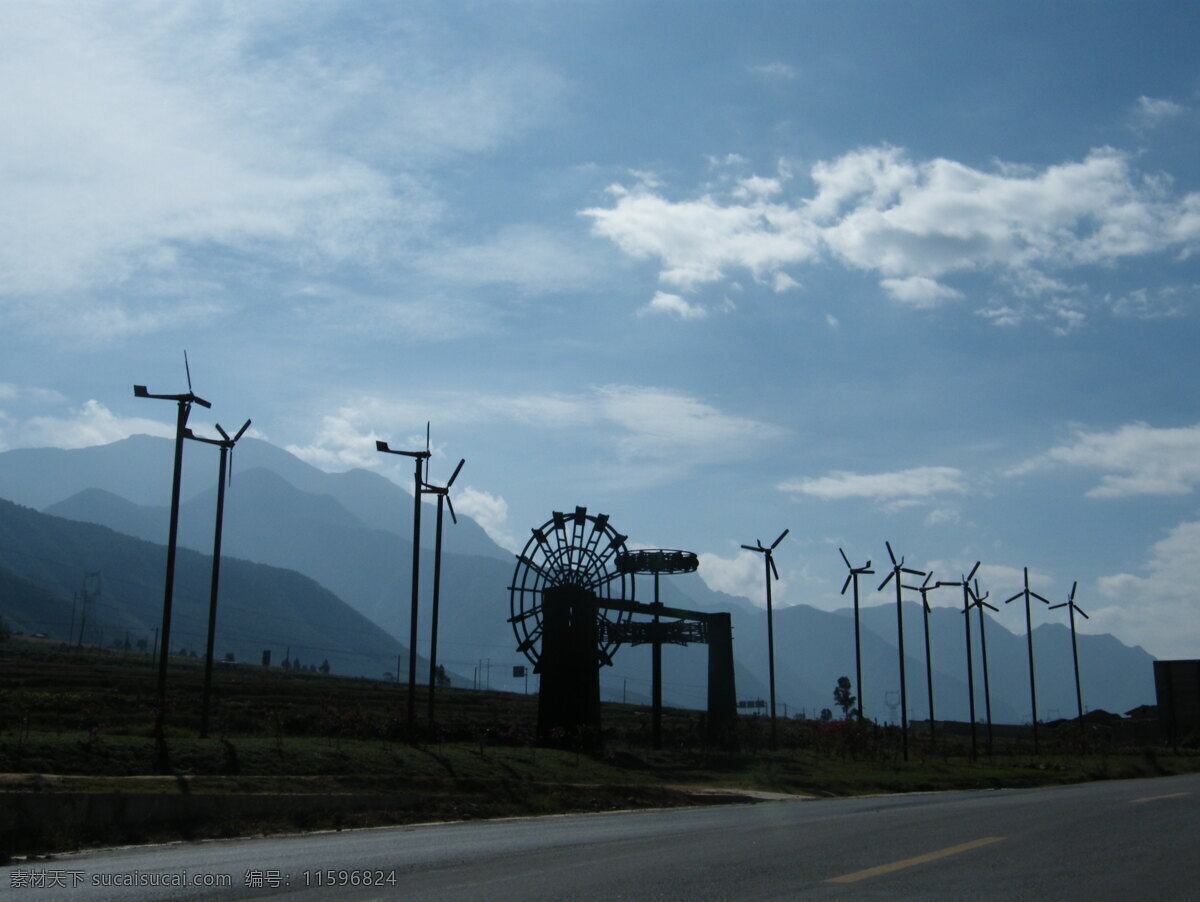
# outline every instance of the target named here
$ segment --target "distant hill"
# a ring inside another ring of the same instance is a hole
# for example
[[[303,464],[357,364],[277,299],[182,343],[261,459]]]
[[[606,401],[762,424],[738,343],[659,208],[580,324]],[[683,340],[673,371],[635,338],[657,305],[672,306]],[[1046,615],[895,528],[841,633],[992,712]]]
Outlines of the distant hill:
[[[152,648],[156,630],[161,624],[165,562],[165,547],[120,534],[101,526],[54,517],[0,499],[0,614],[24,632],[40,632],[65,640],[83,619],[83,604],[74,600],[87,572],[100,572],[100,594],[89,607],[84,642],[106,645],[127,640],[136,648],[140,639]],[[219,657],[232,652],[238,660],[258,662],[264,650],[272,650],[272,661],[279,664],[287,653],[305,665],[328,661],[335,673],[376,676],[393,669],[398,655],[407,658],[404,646],[318,584],[296,572],[230,558],[223,559],[216,651]],[[203,654],[207,631],[211,558],[187,549],[178,550],[171,637],[172,650],[185,649]]]
[[[268,443],[244,439],[235,453],[235,475],[227,494],[224,555],[297,571],[324,587],[401,643],[408,641],[411,574],[411,495],[377,474],[360,470],[327,475]],[[49,498],[47,512],[103,525],[157,543],[165,540],[171,442],[140,436],[97,449],[0,452],[0,491],[16,486],[26,497]],[[464,516],[456,527],[446,520],[439,660],[460,674],[471,675],[477,666],[493,688],[522,691],[525,680],[513,677],[511,665],[523,663],[507,620],[514,557],[494,544],[477,525]],[[781,706],[813,716],[833,704],[832,691],[839,676],[854,676],[853,632],[848,611],[826,612],[805,604],[775,609],[777,696]],[[670,606],[732,612],[739,698],[766,698],[768,685],[765,611],[750,602],[709,589],[698,574],[662,579],[662,600]],[[1079,636],[1086,705],[1120,712],[1154,700],[1151,657],[1108,636]],[[870,717],[889,719],[899,685],[894,606],[885,604],[863,608],[864,705]],[[936,716],[964,720],[968,710],[961,613],[936,607],[931,618]],[[994,720],[1018,723],[1028,717],[1028,683],[1024,640],[993,621],[987,634]],[[1074,714],[1074,694],[1067,630],[1049,623],[1035,631],[1040,717]],[[189,448],[180,529],[181,544],[202,553],[211,550],[216,468],[213,457]],[[664,697],[669,703],[703,708],[707,675],[705,648],[666,648]],[[604,698],[635,701],[650,697],[648,647],[626,647],[601,674]],[[906,668],[910,717],[925,718],[928,713],[920,607],[905,604]],[[427,649],[434,517],[424,516],[419,652]],[[982,679],[977,668],[977,716],[983,717]],[[29,480],[54,476],[54,488],[29,485]],[[653,589],[639,581],[638,599],[648,600]],[[125,461],[148,470],[131,478]]]

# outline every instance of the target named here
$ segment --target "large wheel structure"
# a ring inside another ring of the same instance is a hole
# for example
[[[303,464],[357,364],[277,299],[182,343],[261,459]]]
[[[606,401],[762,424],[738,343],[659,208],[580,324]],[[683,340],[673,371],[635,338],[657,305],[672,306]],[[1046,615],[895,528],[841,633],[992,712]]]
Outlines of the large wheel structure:
[[[597,658],[599,664],[611,664],[611,656],[621,645],[608,627],[629,620],[630,613],[604,608],[604,599],[633,600],[633,575],[618,569],[618,556],[624,549],[626,538],[612,527],[606,514],[591,515],[584,507],[577,507],[572,515],[556,512],[539,528],[535,528],[518,558],[510,590],[510,619],[520,649],[538,672],[541,658],[543,623],[542,603],[545,590],[570,587],[591,592],[597,599]]]

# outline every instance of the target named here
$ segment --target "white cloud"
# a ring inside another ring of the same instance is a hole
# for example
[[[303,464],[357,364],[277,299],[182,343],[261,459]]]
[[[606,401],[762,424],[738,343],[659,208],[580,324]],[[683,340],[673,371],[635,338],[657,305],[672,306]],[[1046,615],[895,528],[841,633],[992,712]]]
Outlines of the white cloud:
[[[1157,656],[1165,658],[1200,658],[1200,643],[1197,639],[1196,625],[1200,618],[1200,601],[1193,590],[1195,575],[1200,565],[1200,521],[1180,523],[1150,548],[1144,576],[1124,573],[1103,577],[1097,582],[1100,594],[1112,603],[1107,606],[1090,609],[1086,601],[1079,602],[1090,615],[1089,629],[1131,637]]]
[[[690,303],[679,295],[658,291],[648,304],[637,311],[638,316],[661,314],[669,315],[682,320],[699,319],[708,317],[708,310],[702,306]]]
[[[797,74],[795,69],[790,65],[779,61],[766,64],[758,65],[751,67],[751,71],[761,76],[770,80],[793,80]]]
[[[775,293],[782,293],[800,287],[800,284],[787,273],[781,271],[776,273],[773,279],[772,286]]]
[[[680,478],[700,467],[750,458],[759,444],[780,439],[786,431],[770,424],[730,415],[694,397],[672,390],[645,386],[607,385],[574,394],[493,395],[445,393],[427,396],[425,406],[370,397],[361,398],[322,417],[311,444],[288,446],[289,451],[317,466],[331,469],[380,465],[373,445],[377,438],[387,439],[429,418],[432,411],[443,426],[495,422],[522,424],[532,429],[567,431],[577,435],[587,430],[590,444],[606,449],[621,466],[622,484]]]
[[[830,500],[840,500],[850,498],[866,498],[903,503],[947,493],[962,494],[968,490],[964,475],[959,469],[948,467],[919,467],[906,470],[871,474],[863,474],[844,471],[833,471],[824,477],[784,481],[776,487],[780,490],[788,493],[803,494]]]
[[[496,495],[467,486],[453,494],[453,499],[456,510],[476,521],[498,545],[515,553],[520,550],[520,544],[507,528],[508,504],[502,496]]]
[[[203,282],[214,301],[183,298],[193,317],[211,317],[225,289],[263,271],[318,274],[343,266],[371,269],[401,257],[442,215],[427,171],[454,155],[492,150],[545,115],[565,90],[561,78],[524,60],[439,52],[445,36],[391,10],[384,28],[357,21],[376,14],[340,5],[95,3],[83,4],[3,4],[0,10],[0,116],[6,127],[0,148],[0,317],[24,328],[87,330],[94,340],[140,335],[179,323],[179,285]],[[501,273],[508,278],[546,278],[545,268],[525,257],[526,273]],[[360,27],[358,41],[330,41],[330,32]],[[70,316],[45,316],[55,307]]]
[[[1070,330],[1083,320],[1077,302],[1063,299],[1071,291],[1053,273],[1112,264],[1120,259],[1195,250],[1200,242],[1200,193],[1173,197],[1169,178],[1136,172],[1129,155],[1110,148],[1097,148],[1084,158],[1037,170],[998,163],[991,172],[946,159],[913,161],[900,149],[885,146],[860,149],[810,167],[815,193],[808,197],[781,197],[786,179],[763,179],[772,191],[750,192],[744,177],[726,196],[709,191],[695,198],[671,199],[659,186],[614,187],[612,206],[584,210],[595,231],[632,257],[660,261],[659,281],[685,292],[728,278],[737,270],[748,270],[758,282],[771,282],[784,268],[830,260],[877,275],[885,292],[901,302],[924,308],[963,294],[944,280],[957,274],[987,273],[1015,296],[1048,305],[1045,320],[1058,330]],[[991,301],[984,313],[997,324],[1013,324],[1013,309]]]
[[[1145,126],[1154,126],[1170,119],[1176,118],[1186,112],[1186,108],[1180,104],[1166,99],[1153,98],[1143,95],[1138,98],[1135,110],[1135,117],[1139,124]]]
[[[1106,472],[1101,476],[1100,484],[1087,492],[1089,498],[1114,498],[1138,495],[1189,495],[1200,481],[1200,425],[1176,428],[1156,428],[1143,423],[1131,423],[1110,432],[1089,432],[1081,429],[1076,431],[1072,442],[1054,447],[1043,455],[1025,462],[1010,470],[1007,475],[1020,476],[1054,463]]]
[[[174,438],[175,425],[137,417],[119,417],[98,401],[90,399],[80,407],[72,410],[65,416],[38,416],[23,420],[16,420],[0,415],[0,420],[5,421],[0,431],[0,449],[20,447],[49,447],[71,449],[108,444],[138,434]]]
[[[918,309],[926,309],[938,306],[946,300],[962,298],[961,292],[940,284],[934,280],[923,276],[911,276],[903,279],[893,278],[881,280],[880,285],[894,300]]]
[[[745,598],[760,607],[765,608],[765,573],[762,554],[741,550],[729,559],[716,554],[708,553],[699,554],[700,565],[698,572],[710,589]],[[786,589],[785,580],[774,581],[772,588],[773,603],[783,599]]]
[[[839,320],[831,314],[825,314],[825,320],[830,329],[837,330],[840,326]]]

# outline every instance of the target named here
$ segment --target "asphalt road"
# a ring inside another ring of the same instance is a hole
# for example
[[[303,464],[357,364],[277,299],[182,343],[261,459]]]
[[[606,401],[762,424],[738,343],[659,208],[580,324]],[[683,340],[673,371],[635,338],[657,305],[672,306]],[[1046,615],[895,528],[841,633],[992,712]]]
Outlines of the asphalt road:
[[[0,896],[36,900],[259,899],[274,897],[428,900],[756,900],[760,899],[1047,900],[1155,900],[1200,900],[1200,775],[1149,780],[1117,781],[1041,789],[894,796],[418,826],[99,851],[0,868]]]

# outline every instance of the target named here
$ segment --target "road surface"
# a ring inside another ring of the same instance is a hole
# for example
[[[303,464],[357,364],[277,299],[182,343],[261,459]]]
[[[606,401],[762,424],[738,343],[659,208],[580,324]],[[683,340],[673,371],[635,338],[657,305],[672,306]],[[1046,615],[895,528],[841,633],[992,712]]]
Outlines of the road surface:
[[[1149,780],[1116,781],[1040,789],[942,793],[460,823],[106,850],[0,867],[0,895],[15,900],[266,899],[281,896],[306,899],[499,900],[875,900],[1089,900],[1200,900],[1200,775]]]

